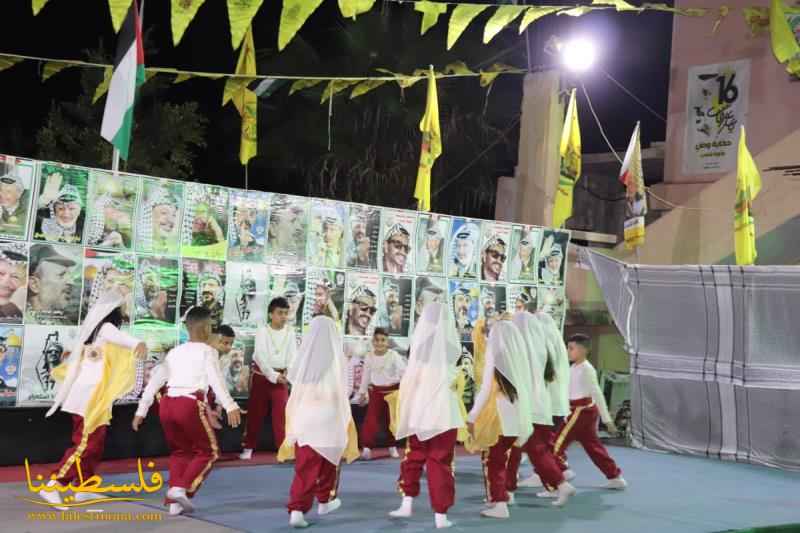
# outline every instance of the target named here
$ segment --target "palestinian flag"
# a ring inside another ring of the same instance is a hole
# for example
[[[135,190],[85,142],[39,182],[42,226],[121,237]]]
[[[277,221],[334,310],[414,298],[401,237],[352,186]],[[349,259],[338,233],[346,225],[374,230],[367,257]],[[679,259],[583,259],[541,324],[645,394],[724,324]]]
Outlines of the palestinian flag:
[[[118,43],[113,72],[107,97],[101,129],[101,136],[117,148],[122,159],[127,160],[132,133],[134,104],[137,88],[143,84],[145,79],[144,58],[141,20],[139,16],[137,0],[133,0],[118,35]]]

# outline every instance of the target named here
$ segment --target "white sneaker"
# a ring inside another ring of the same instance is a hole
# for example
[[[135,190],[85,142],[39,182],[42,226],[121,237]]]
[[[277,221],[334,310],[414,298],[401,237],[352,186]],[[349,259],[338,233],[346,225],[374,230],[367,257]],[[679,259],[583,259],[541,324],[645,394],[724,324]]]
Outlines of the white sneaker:
[[[170,503],[169,506],[169,515],[173,516],[177,516],[183,513],[183,507],[178,503]]]
[[[610,480],[604,488],[615,490],[623,490],[627,487],[627,483],[621,475],[615,478]]]
[[[342,504],[341,500],[338,497],[326,503],[320,503],[318,506],[318,515],[325,515],[333,512],[340,508]]]
[[[541,491],[536,494],[537,499],[538,498],[549,499],[554,499],[558,497],[558,493],[555,491],[552,492],[548,491]]]
[[[558,487],[557,494],[558,496],[556,500],[551,504],[556,507],[561,507],[566,504],[570,497],[575,496],[576,490],[569,482],[565,481]]]
[[[63,503],[60,492],[54,490],[52,491],[48,491],[43,489],[39,491],[39,495],[42,499],[51,504],[58,504],[52,507],[56,509],[62,511],[67,511],[69,507],[58,505]],[[47,483],[47,487],[61,486],[62,485],[55,480],[52,480]]]
[[[412,512],[413,498],[411,497],[404,496],[402,500],[401,506],[397,509],[389,513],[389,517],[400,518],[406,518],[412,516]]]
[[[453,524],[448,520],[446,514],[439,513],[435,513],[435,525],[437,529],[447,528],[452,527]]]
[[[396,447],[389,447],[389,455],[391,458],[395,458],[395,459],[400,457],[398,450]]]
[[[508,497],[507,505],[514,505],[515,503],[515,497],[514,492],[507,491]]]
[[[361,459],[367,461],[371,460],[372,456],[371,455],[371,449],[366,447],[364,447],[361,454]]]
[[[566,481],[570,481],[576,477],[576,473],[570,469],[566,469],[568,470],[563,471],[563,476]]]
[[[292,511],[290,515],[289,526],[295,528],[305,528],[309,526],[308,522],[306,522],[304,518],[304,514],[300,511]]]
[[[510,517],[507,504],[506,502],[497,502],[491,507],[482,511],[481,510],[481,515],[489,518],[506,519]]]
[[[531,476],[519,482],[518,485],[520,487],[542,487],[543,485],[540,478],[537,474],[532,474]]]
[[[253,449],[250,449],[246,448],[240,453],[239,458],[241,460],[251,460],[252,458],[253,453]]]
[[[183,508],[184,512],[188,513],[192,513],[194,511],[194,507],[189,498],[184,488],[176,487],[171,487],[167,492],[166,497],[180,504]]]
[[[89,492],[76,492],[75,495],[75,501],[82,503],[97,500],[103,499],[106,497],[104,494]]]
[[[529,459],[528,459],[527,455],[523,454],[520,461],[520,465],[526,464],[527,463]]]

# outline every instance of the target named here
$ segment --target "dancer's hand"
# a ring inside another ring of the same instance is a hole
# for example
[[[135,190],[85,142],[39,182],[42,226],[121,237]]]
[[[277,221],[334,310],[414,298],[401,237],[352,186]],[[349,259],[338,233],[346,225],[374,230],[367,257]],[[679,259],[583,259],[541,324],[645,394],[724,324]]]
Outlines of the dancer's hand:
[[[133,420],[132,421],[132,429],[137,432],[144,419],[143,417],[139,416],[134,416]]]
[[[288,381],[284,374],[280,373],[279,373],[276,379],[277,384],[287,385]]]
[[[144,342],[140,342],[134,349],[134,353],[136,358],[142,360],[147,357],[148,351],[146,344]]]
[[[239,426],[241,422],[241,410],[237,408],[227,413],[227,419],[229,427],[235,428]]]
[[[467,422],[467,429],[470,436],[474,438],[474,423],[472,422]]]

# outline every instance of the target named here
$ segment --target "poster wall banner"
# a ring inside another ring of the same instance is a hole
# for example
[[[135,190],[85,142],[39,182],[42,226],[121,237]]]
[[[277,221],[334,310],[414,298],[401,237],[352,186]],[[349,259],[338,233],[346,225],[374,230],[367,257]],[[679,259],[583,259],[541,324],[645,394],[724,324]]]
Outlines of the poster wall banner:
[[[303,319],[303,331],[307,330],[312,318],[319,315],[327,316],[335,321],[341,329],[345,294],[345,271],[328,269],[308,268],[307,273],[306,298]]]
[[[445,259],[447,248],[447,241],[450,230],[450,217],[427,213],[419,215],[418,220],[417,233],[416,270],[417,274],[445,275]]]
[[[447,276],[453,278],[478,278],[478,252],[480,236],[480,221],[461,218],[455,218],[452,223],[451,237],[447,263]]]
[[[269,297],[268,286],[268,265],[255,263],[239,263],[227,262],[226,267],[225,303],[223,323],[233,327],[246,327],[255,328],[265,324]]]
[[[346,267],[351,268],[377,270],[380,230],[381,210],[377,207],[355,204],[350,207],[349,220],[346,224]]]
[[[200,306],[208,309],[211,315],[212,329],[216,330],[222,324],[225,296],[225,285],[226,271],[224,262],[190,259],[183,259],[181,273],[181,295],[180,314],[182,318],[191,307]]]
[[[48,405],[52,403],[55,393],[56,382],[51,372],[68,357],[69,353],[77,339],[79,328],[74,326],[31,326],[25,325],[25,337],[17,396],[17,405],[22,406]]]
[[[507,302],[507,288],[505,284],[480,284],[480,297],[479,318],[483,319],[496,318],[507,311],[508,307]]]
[[[255,332],[251,329],[240,329],[236,328],[236,337],[229,353],[220,357],[220,369],[227,388],[232,397],[238,399],[246,399],[249,395],[249,389],[255,342]]]
[[[30,210],[34,189],[36,165],[35,161],[9,156],[0,155],[0,238],[17,239],[25,239],[28,234],[28,225]]]
[[[739,127],[746,124],[749,105],[749,94],[751,63],[748,59],[729,62],[690,67],[688,72],[687,115],[683,164],[683,174],[689,175],[731,172],[736,166]]]
[[[246,191],[232,190],[230,194],[230,203],[232,215],[229,219],[228,242],[228,259],[234,261],[263,262],[265,256],[270,194],[258,191]]]
[[[45,243],[33,243],[30,248],[27,298],[25,320],[25,324],[62,325],[77,325],[80,306],[82,278],[82,248],[78,247]]]
[[[538,292],[538,310],[550,314],[555,321],[560,330],[563,328],[564,320],[564,316],[566,309],[566,301],[564,287],[546,287],[540,286]]]
[[[270,214],[268,229],[267,252],[269,263],[301,263],[305,261],[307,220],[308,210],[308,199],[299,197],[278,194],[274,194],[271,199]]]
[[[122,253],[86,248],[84,253],[83,270],[83,292],[81,308],[81,321],[83,321],[88,311],[105,292],[114,289],[126,297],[125,302],[121,308],[124,326],[130,325],[133,315],[135,256],[130,253]]]
[[[514,312],[521,312],[525,311],[532,312],[538,310],[538,291],[536,286],[532,285],[515,285],[508,285],[508,297],[509,311]]]
[[[289,306],[288,324],[295,329],[296,333],[301,333],[302,329],[306,284],[306,272],[304,267],[296,265],[270,265],[270,275],[268,281],[268,305],[275,297],[283,297],[287,299]]]
[[[383,212],[381,239],[381,266],[383,272],[393,274],[414,273],[414,258],[413,249],[416,220],[416,213],[407,211],[388,209]]]
[[[512,230],[511,241],[511,255],[509,273],[510,281],[517,283],[535,283],[537,279],[537,253],[540,247],[541,235],[541,228],[530,226],[514,225]]]
[[[379,274],[368,272],[350,272],[347,277],[347,287],[345,303],[344,334],[348,336],[356,336],[371,337],[379,318],[378,309],[381,279]]]
[[[0,323],[15,324],[21,324],[27,296],[28,282],[28,244],[23,242],[0,242]]]
[[[449,283],[449,296],[457,328],[462,342],[472,342],[472,332],[479,317],[480,295],[480,288],[478,282],[467,281],[451,280]]]
[[[137,221],[137,244],[136,248],[138,252],[176,256],[180,253],[180,233],[183,211],[183,184],[163,179],[144,179],[142,183],[142,197],[139,206]]]
[[[186,184],[185,195],[185,212],[183,224],[181,244],[181,256],[219,260],[225,260],[227,251],[228,209],[229,194],[226,188],[195,183]]]
[[[143,364],[142,392],[149,382],[154,367],[164,361],[165,358],[169,351],[177,345],[177,331],[175,327],[167,328],[133,327],[130,334],[146,343],[148,350],[148,355]]]
[[[311,265],[326,268],[343,268],[344,254],[344,222],[348,217],[348,205],[338,202],[314,199],[311,203],[307,240],[307,262]]]
[[[162,257],[138,256],[135,276],[134,297],[135,312],[134,317],[134,326],[142,328],[175,328],[178,304],[179,278],[179,263],[177,259]]]
[[[85,244],[89,246],[125,250],[130,250],[133,244],[134,232],[134,225],[133,220],[136,207],[140,179],[136,176],[92,170],[90,173],[87,210],[88,216],[85,231]]]
[[[82,242],[87,202],[88,170],[83,168],[45,163],[41,165],[38,193],[36,204],[36,221],[33,237],[36,240],[61,243],[78,244]]]
[[[545,230],[543,234],[542,243],[538,257],[539,265],[539,270],[538,279],[540,284],[552,286],[563,285],[565,273],[566,263],[565,259],[570,236],[569,232],[553,230]]]
[[[405,276],[382,275],[381,280],[381,288],[379,297],[378,326],[386,329],[390,337],[408,337],[410,329],[413,292],[413,278]]]
[[[510,252],[512,225],[500,222],[484,222],[482,225],[482,233],[480,253],[480,279],[484,281],[494,282],[505,281],[507,278],[507,259]]]
[[[17,389],[19,382],[21,358],[22,353],[23,331],[22,326],[0,326],[0,406],[6,407],[15,405],[16,401]]]
[[[415,281],[413,310],[414,308],[414,324],[418,323],[425,306],[431,303],[445,303],[447,300],[448,289],[447,284],[447,279],[442,277],[428,276],[418,276]]]

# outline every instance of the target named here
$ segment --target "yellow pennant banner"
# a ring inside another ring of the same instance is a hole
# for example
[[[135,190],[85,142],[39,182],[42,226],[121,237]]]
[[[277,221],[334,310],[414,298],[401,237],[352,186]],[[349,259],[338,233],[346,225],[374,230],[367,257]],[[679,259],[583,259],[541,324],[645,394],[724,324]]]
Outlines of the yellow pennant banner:
[[[133,1],[134,0],[108,0],[109,8],[113,27],[115,32],[119,32],[119,31],[124,20]]]
[[[98,86],[93,97],[92,102],[94,104],[108,91],[113,72],[113,68],[110,66],[104,68],[104,78]]]
[[[233,50],[238,49],[246,31],[262,4],[264,0],[227,0],[232,42]]]
[[[223,92],[222,106],[226,105],[235,95],[245,89],[249,83],[255,80],[256,70],[255,48],[252,29],[250,25],[244,37],[236,69],[236,74],[244,77],[229,78],[226,82]]]
[[[16,64],[23,61],[23,58],[3,56],[4,57],[0,57],[0,71],[6,70]]]
[[[354,85],[358,84],[362,80],[331,80],[326,87],[321,97],[320,103],[322,104],[340,92]]]
[[[530,24],[543,17],[561,10],[565,7],[530,7],[525,13],[519,27],[519,34],[523,33]]]
[[[341,12],[344,17],[351,18],[355,20],[357,15],[367,12],[373,7],[375,0],[338,0],[338,4]]]
[[[239,92],[233,100],[242,119],[240,139],[240,163],[245,166],[253,156],[257,156],[257,96],[253,91],[245,88]]]
[[[448,6],[447,4],[423,0],[415,2],[415,10],[423,13],[420,35],[424,35],[432,26],[436,24],[440,15],[446,13]]]
[[[480,76],[480,86],[485,87],[493,83],[496,78],[502,73],[517,72],[525,72],[522,70],[505,64],[495,63],[485,71],[481,69]]]
[[[56,61],[50,61],[44,63],[42,71],[42,82],[47,81],[49,78],[67,68],[75,66],[68,63]]]
[[[451,15],[448,28],[447,49],[451,49],[452,47],[473,19],[491,6],[485,5],[460,4],[456,6]]]
[[[708,9],[700,8],[675,8],[666,4],[660,3],[655,4],[653,3],[646,3],[641,6],[643,10],[650,10],[668,12],[684,16],[697,17],[702,17],[706,15]]]
[[[641,12],[643,8],[635,6],[629,3],[624,0],[593,0],[592,5],[599,6],[613,6],[616,10],[620,12],[629,11]]]
[[[278,50],[283,50],[296,34],[309,17],[319,6],[323,0],[283,0],[283,8],[281,14],[278,39]]]
[[[310,88],[322,83],[323,79],[303,79],[295,81],[291,86],[289,93],[291,95],[300,90]]]
[[[181,40],[189,24],[191,23],[200,7],[204,4],[206,0],[172,0],[171,5],[171,27],[174,46],[177,46]]]
[[[498,7],[496,11],[486,24],[483,37],[483,43],[487,44],[505,27],[512,22],[528,8],[527,6],[520,6],[510,5]]]
[[[32,0],[32,7],[33,15],[36,16],[47,3],[50,0]]]
[[[356,97],[361,96],[374,89],[386,83],[389,80],[365,80],[358,83],[353,89],[350,95],[351,99]]]
[[[469,67],[462,61],[451,63],[449,64],[443,69],[446,74],[471,75],[475,75],[475,72],[469,69]]]

